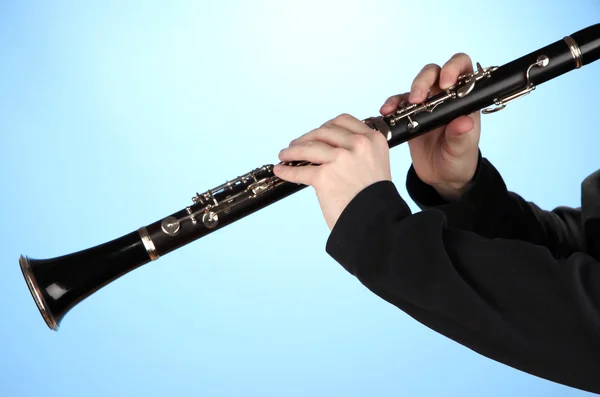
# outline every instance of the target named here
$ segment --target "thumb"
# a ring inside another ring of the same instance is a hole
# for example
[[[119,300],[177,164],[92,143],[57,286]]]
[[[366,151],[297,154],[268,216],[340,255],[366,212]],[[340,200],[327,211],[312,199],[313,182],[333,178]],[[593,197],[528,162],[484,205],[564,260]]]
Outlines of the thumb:
[[[445,139],[448,146],[455,150],[460,150],[462,146],[468,143],[467,135],[473,128],[475,124],[474,120],[468,116],[460,116],[448,124],[445,130]]]

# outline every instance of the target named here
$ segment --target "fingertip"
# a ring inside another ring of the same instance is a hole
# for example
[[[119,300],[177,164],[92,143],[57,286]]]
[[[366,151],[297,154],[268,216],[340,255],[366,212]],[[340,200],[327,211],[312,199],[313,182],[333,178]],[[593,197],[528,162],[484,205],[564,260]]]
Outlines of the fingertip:
[[[440,88],[444,90],[449,88],[457,82],[459,75],[459,71],[450,64],[443,68],[440,74],[440,78],[439,83]]]
[[[456,84],[458,75],[456,78],[446,75],[444,78],[440,77],[440,81],[439,85],[442,90],[445,90]]]
[[[281,164],[275,164],[273,168],[273,173],[278,176],[282,174],[284,171],[285,167]]]
[[[392,96],[387,99],[382,106],[382,110],[384,107],[388,108],[392,108],[398,105],[399,101],[399,100],[398,96]]]
[[[446,89],[457,83],[458,79],[461,74],[467,73],[472,71],[473,67],[471,59],[467,54],[463,53],[457,53],[443,66],[440,75],[440,88]]]
[[[439,87],[437,83],[431,86],[425,86],[415,87],[412,89],[408,99],[409,103],[415,104],[422,103],[426,100],[431,96],[439,92]]]
[[[462,119],[460,122],[465,132],[467,132],[474,128],[475,123],[473,119],[471,117],[467,116],[462,116],[458,119]]]
[[[278,157],[281,162],[286,161],[286,155],[288,152],[287,148],[285,148],[279,151],[281,152],[278,153]],[[282,166],[278,167],[281,168],[281,167]]]
[[[388,114],[393,111],[393,106],[389,104],[384,104],[380,109],[379,111],[381,115],[385,115]]]

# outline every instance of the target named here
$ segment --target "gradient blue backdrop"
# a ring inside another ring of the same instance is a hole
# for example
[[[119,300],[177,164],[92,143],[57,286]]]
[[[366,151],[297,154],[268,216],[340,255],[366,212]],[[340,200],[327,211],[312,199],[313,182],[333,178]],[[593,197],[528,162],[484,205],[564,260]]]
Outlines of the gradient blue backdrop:
[[[207,190],[263,164],[277,162],[277,152],[295,138],[344,111],[361,118],[376,115],[385,98],[408,89],[415,74],[428,62],[442,63],[461,50],[486,66],[503,64],[600,20],[600,5],[596,0],[471,2],[373,0],[367,1],[306,0],[302,1],[108,1],[0,1],[0,301],[0,397],[189,396],[582,396],[588,394],[528,375],[485,358],[433,332],[369,292],[324,252],[328,231],[311,188],[121,278],[79,305],[67,315],[58,334],[46,328],[21,276],[17,261],[21,253],[40,259],[74,252],[122,235],[187,206],[193,193]],[[579,206],[581,180],[599,167],[598,92],[600,85],[600,64],[594,64],[549,82],[497,114],[483,117],[482,151],[502,173],[510,189],[548,210],[560,205]],[[403,187],[410,159],[406,144],[392,150],[393,176],[400,190],[416,212]]]

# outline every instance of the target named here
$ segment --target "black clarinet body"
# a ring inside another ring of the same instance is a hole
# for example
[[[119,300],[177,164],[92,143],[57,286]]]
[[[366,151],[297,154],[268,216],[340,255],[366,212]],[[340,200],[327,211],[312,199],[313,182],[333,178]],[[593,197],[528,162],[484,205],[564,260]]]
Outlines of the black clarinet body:
[[[25,279],[36,304],[48,326],[56,331],[64,315],[77,304],[101,288],[127,273],[187,244],[205,236],[307,187],[284,181],[273,175],[273,165],[265,165],[192,198],[192,204],[168,216],[126,235],[89,249],[50,259],[33,259],[21,256],[19,262]],[[493,113],[505,108],[507,104],[533,91],[538,85],[600,59],[600,23],[586,28],[540,49],[499,67],[482,68],[478,62],[476,70],[459,78],[457,84],[429,98],[421,104],[401,104],[392,114],[364,119],[365,124],[385,135],[391,148],[448,123],[459,116],[481,111],[485,114]],[[311,166],[308,162],[287,163],[296,166]]]
[[[427,99],[424,104],[403,105],[393,114],[383,118],[386,124],[390,126],[386,131],[391,148],[448,123],[460,116],[467,115],[481,110],[485,114],[493,113],[505,108],[508,103],[533,91],[535,87],[568,72],[600,59],[600,24],[596,24],[575,33],[538,50],[523,56],[500,67],[483,68],[478,64],[473,76],[466,76],[463,83]],[[387,129],[385,125],[379,122],[379,130]]]

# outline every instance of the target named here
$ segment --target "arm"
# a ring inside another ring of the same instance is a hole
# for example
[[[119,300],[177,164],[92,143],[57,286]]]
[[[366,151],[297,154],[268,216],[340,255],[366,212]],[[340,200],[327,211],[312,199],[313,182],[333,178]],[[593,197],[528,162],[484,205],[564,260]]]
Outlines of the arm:
[[[520,240],[543,246],[549,249],[555,257],[566,258],[575,252],[585,252],[585,246],[581,223],[581,208],[558,207],[551,211],[543,210],[533,203],[525,200],[515,193],[508,191],[502,177],[493,165],[479,153],[478,165],[469,190],[459,199],[455,201],[446,200],[432,187],[421,181],[412,166],[408,171],[406,185],[409,194],[415,203],[422,209],[437,209],[445,214],[450,227],[472,232],[488,238],[499,238]]]
[[[410,210],[390,180],[371,185],[360,192],[344,210],[335,225],[327,242],[326,251],[371,291],[430,328],[487,357],[534,375],[584,390],[600,392],[600,268],[600,263],[582,252],[557,260],[546,248],[521,241],[500,238],[489,239],[470,232],[449,227],[448,218],[443,211],[432,209],[411,215]]]

